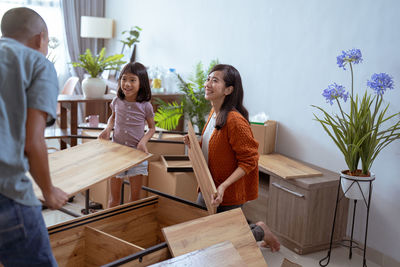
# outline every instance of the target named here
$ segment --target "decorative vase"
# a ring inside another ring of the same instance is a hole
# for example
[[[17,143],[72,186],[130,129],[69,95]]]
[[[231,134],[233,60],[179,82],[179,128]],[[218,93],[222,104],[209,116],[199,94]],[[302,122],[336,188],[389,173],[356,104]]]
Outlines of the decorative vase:
[[[90,77],[86,77],[82,82],[82,90],[85,98],[99,98],[103,97],[106,91],[106,84],[103,79],[96,77],[97,78]]]
[[[370,187],[370,183],[374,180],[375,180],[375,174],[371,172],[369,177],[357,176],[353,176],[346,173],[348,171],[342,171],[340,175],[341,175],[341,185],[346,197],[350,199],[354,199],[361,200],[363,199],[368,200]],[[372,189],[372,185],[371,183],[371,187]]]

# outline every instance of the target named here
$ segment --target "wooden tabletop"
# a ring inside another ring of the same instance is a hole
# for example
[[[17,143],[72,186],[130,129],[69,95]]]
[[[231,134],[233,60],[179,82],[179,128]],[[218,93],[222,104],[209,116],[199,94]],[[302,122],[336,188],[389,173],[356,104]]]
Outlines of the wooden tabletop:
[[[313,169],[310,167],[299,162],[289,158],[277,153],[272,153],[274,154],[260,155],[259,161],[259,165],[268,170],[285,179],[291,179],[298,178],[311,177],[322,176],[321,172]]]
[[[50,172],[53,184],[66,192],[70,197],[88,188],[93,185],[102,181],[130,168],[151,157],[151,155],[135,149],[109,141],[97,139],[96,140],[50,154],[49,155],[49,162]],[[38,186],[34,183],[35,194],[39,199],[43,200],[43,196]]]
[[[328,170],[299,160],[295,160],[280,154],[274,153],[273,154],[261,155],[259,159],[259,170],[270,175],[273,175],[285,179],[286,181],[306,189],[328,187],[338,183],[339,177],[339,173],[333,172]]]

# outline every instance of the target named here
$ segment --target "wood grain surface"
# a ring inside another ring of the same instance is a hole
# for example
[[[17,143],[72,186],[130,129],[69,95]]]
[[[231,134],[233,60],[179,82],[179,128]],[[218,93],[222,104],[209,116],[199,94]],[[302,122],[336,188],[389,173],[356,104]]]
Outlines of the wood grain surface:
[[[275,174],[276,175],[285,179],[291,179],[307,177],[317,177],[322,176],[321,172],[313,169],[301,163],[276,153],[272,153],[274,154],[260,155],[259,160],[259,166]]]
[[[183,223],[163,228],[162,231],[173,257],[175,257],[197,250],[201,249],[226,241],[230,241],[238,252],[245,263],[249,266],[267,266],[264,259],[244,216],[240,208],[208,216]]]
[[[188,150],[188,154],[198,183],[207,207],[209,214],[216,214],[216,207],[211,205],[211,198],[217,191],[212,177],[207,164],[204,158],[203,154],[191,123],[188,120],[188,134],[190,142],[190,147]]]
[[[109,141],[97,139],[97,140],[56,152],[49,155],[49,163],[51,178],[54,185],[62,189],[70,196],[72,196],[100,182],[132,167],[151,157],[151,155],[135,149]],[[38,186],[34,183],[35,194],[39,199],[43,200],[42,193]]]
[[[194,251],[171,259],[157,264],[151,265],[151,267],[172,266],[180,267],[180,266],[203,267],[205,266],[210,267],[221,267],[236,266],[238,267],[243,266],[247,266],[244,262],[235,248],[231,242],[227,241],[208,247],[204,249]]]
[[[133,254],[140,251],[144,250],[144,249],[135,245],[125,241],[93,228],[89,227],[85,227],[84,233],[85,239],[85,266],[100,266],[116,260],[123,257]]]

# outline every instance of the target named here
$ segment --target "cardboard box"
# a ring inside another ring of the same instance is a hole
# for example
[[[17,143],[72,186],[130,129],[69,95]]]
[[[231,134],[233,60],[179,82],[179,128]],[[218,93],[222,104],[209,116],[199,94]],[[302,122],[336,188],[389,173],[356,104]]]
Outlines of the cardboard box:
[[[277,131],[277,122],[273,120],[269,120],[264,123],[265,124],[251,123],[251,128],[253,132],[254,138],[259,142],[259,146],[258,150],[259,154],[269,154],[275,152],[276,133]]]
[[[172,195],[194,202],[197,200],[197,181],[194,172],[167,172],[167,167],[163,161],[154,161],[149,163],[149,171],[148,186],[156,190]]]

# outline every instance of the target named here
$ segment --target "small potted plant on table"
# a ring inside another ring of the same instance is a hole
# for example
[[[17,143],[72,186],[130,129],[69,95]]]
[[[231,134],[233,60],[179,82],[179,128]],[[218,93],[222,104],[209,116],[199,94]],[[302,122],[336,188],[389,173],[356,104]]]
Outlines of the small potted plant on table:
[[[105,48],[102,48],[99,54],[95,56],[93,56],[91,51],[88,48],[85,53],[79,56],[79,62],[72,62],[73,67],[80,67],[87,71],[90,77],[85,78],[82,82],[82,90],[85,98],[99,98],[103,96],[106,90],[106,84],[104,80],[100,77],[101,73],[105,70],[117,70],[120,66],[126,62],[121,60],[123,56],[122,54],[118,54],[106,57],[105,56]]]

